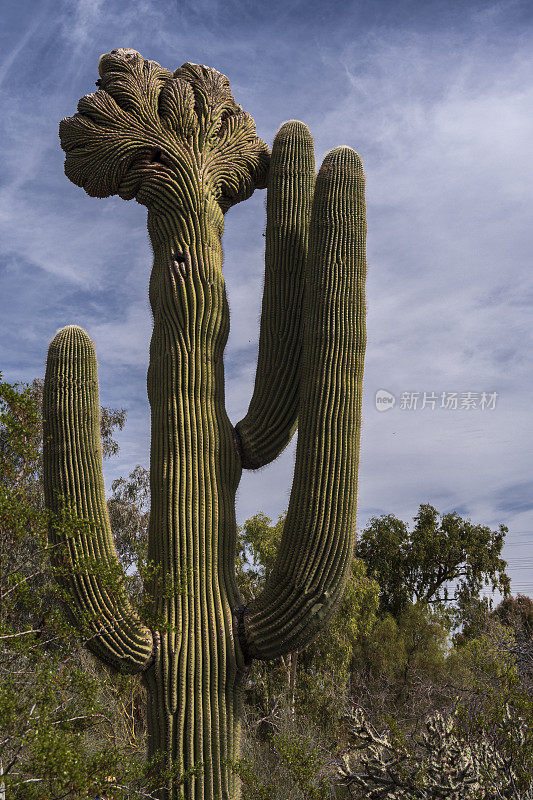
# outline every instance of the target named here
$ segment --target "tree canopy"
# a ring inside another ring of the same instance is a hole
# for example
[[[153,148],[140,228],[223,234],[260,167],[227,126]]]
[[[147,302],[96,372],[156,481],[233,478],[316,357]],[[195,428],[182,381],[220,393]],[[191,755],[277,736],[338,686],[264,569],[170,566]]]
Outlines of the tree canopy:
[[[501,552],[508,529],[502,524],[497,531],[461,518],[456,512],[441,514],[430,504],[421,504],[411,529],[393,515],[374,516],[358,538],[355,554],[367,564],[368,574],[376,579],[380,587],[380,610],[396,616],[412,602],[423,602],[433,605],[445,605],[454,601],[461,607],[467,605],[472,598],[476,598],[484,585],[489,585],[507,595],[510,590],[510,581],[505,572],[507,564],[501,557]],[[449,585],[455,581],[455,592],[451,598]]]
[[[88,791],[94,796],[106,777],[120,773],[125,784],[139,782],[145,769],[142,724],[135,712],[138,683],[129,677],[112,675],[97,664],[62,613],[61,602],[66,599],[54,580],[47,532],[51,517],[44,509],[41,478],[42,429],[41,409],[42,383],[14,384],[0,381],[0,791],[4,789],[9,800],[81,798]],[[105,454],[112,455],[118,447],[113,438],[114,428],[124,425],[125,411],[102,409],[102,436]],[[64,526],[69,534],[75,534],[77,521],[66,518],[54,520],[54,524]]]

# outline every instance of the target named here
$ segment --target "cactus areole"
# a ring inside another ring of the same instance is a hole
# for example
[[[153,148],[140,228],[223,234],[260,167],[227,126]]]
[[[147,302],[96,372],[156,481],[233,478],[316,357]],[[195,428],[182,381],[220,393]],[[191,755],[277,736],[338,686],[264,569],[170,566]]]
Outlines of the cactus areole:
[[[271,150],[256,135],[254,120],[234,101],[227,78],[212,68],[187,63],[172,73],[130,49],[118,49],[100,58],[98,90],[80,99],[77,113],[59,124],[67,178],[94,197],[120,196],[146,205],[154,259],[148,292],[154,319],[147,384],[151,413],[151,506],[148,559],[160,569],[145,581],[145,593],[164,625],[152,626],[131,604],[121,580],[113,588],[88,565],[92,559],[116,573],[118,563],[107,514],[102,475],[96,357],[90,337],[76,325],[60,330],[50,344],[45,383],[45,488],[48,507],[58,513],[66,506],[90,524],[68,539],[54,527],[50,535],[63,547],[61,581],[68,592],[67,610],[74,621],[90,620],[92,634],[87,645],[103,662],[122,672],[141,673],[148,692],[148,756],[159,756],[164,769],[178,765],[178,779],[164,778],[156,792],[158,797],[203,800],[236,800],[241,789],[232,765],[238,757],[243,682],[252,659],[270,660],[305,647],[330,617],[345,589],[354,547],[362,382],[365,345],[365,224],[364,175],[360,157],[348,146],[328,152],[315,178],[313,140],[305,124],[293,120],[282,125]],[[224,214],[231,206],[267,186],[266,268],[255,388],[246,416],[233,428],[225,409],[223,353],[229,331],[229,312],[222,269]],[[236,545],[235,495],[243,469],[257,469],[276,459],[299,427],[292,492],[279,552],[262,594],[244,608],[236,583],[234,565]]]

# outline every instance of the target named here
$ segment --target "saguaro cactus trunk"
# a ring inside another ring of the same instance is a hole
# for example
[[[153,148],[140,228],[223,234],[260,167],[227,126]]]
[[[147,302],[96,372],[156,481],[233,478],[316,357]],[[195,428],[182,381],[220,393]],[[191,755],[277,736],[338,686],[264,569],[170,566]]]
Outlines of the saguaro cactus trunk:
[[[67,507],[91,524],[66,541],[52,528],[51,536],[62,549],[60,579],[68,590],[70,615],[92,631],[87,645],[106,663],[124,672],[141,673],[148,689],[149,756],[162,755],[166,767],[177,766],[182,782],[164,781],[160,797],[233,800],[240,794],[232,763],[238,757],[242,683],[252,658],[271,659],[304,647],[331,615],[346,585],[354,543],[362,381],[365,344],[365,242],[364,177],[359,156],[347,146],[327,154],[316,180],[312,137],[303,123],[285,122],[275,138],[271,159],[250,118],[233,100],[226,77],[207,67],[186,63],[173,74],[132,50],[116,50],[100,58],[98,91],[81,99],[75,116],[61,121],[60,134],[67,176],[92,196],[134,198],[148,207],[148,227],[154,254],[149,293],[154,320],[147,384],[152,418],[149,559],[155,569],[144,589],[153,606],[152,623],[132,608],[121,581],[104,498],[99,436],[96,358],[90,337],[77,325],[60,329],[50,345],[44,396],[46,499],[56,513]],[[229,332],[229,312],[222,270],[221,239],[227,208],[267,185],[268,178],[265,282],[255,389],[246,417],[233,428],[225,411],[223,352]],[[294,479],[282,544],[262,595],[244,608],[235,580],[235,495],[243,468],[256,469],[276,459],[299,426]]]

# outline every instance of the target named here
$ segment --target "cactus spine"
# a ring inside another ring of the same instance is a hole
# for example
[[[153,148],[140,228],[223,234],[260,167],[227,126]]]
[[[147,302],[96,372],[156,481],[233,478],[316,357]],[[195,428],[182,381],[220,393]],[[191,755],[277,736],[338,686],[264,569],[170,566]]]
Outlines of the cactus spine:
[[[154,260],[149,293],[154,319],[147,381],[152,421],[149,559],[159,571],[144,585],[160,624],[150,625],[132,610],[119,578],[112,588],[87,565],[91,559],[117,572],[117,562],[105,507],[98,436],[98,405],[95,351],[86,333],[72,325],[58,332],[50,346],[44,398],[46,498],[56,512],[68,502],[74,513],[92,524],[68,542],[62,580],[71,597],[70,614],[79,621],[89,618],[92,632],[88,645],[102,660],[120,670],[141,673],[148,690],[149,756],[163,755],[166,766],[177,765],[185,777],[181,786],[162,786],[160,797],[202,800],[235,800],[240,792],[231,764],[238,756],[243,677],[252,658],[271,659],[305,646],[330,616],[345,587],[354,543],[362,378],[365,343],[365,248],[364,177],[358,154],[345,146],[328,153],[315,181],[313,141],[305,125],[291,120],[277,133],[270,162],[267,146],[257,138],[253,121],[233,100],[226,77],[209,68],[186,63],[173,74],[131,50],[117,50],[100,58],[100,90],[81,99],[76,116],[61,121],[60,132],[67,176],[93,196],[117,195],[146,204]],[[225,411],[223,353],[229,331],[229,313],[222,272],[221,239],[226,209],[265,185],[268,171],[266,264],[258,363],[253,397],[246,417],[233,428]],[[294,479],[283,542],[263,594],[245,609],[236,586],[234,567],[236,540],[235,495],[243,468],[255,469],[274,460],[290,441],[298,423],[299,433]]]

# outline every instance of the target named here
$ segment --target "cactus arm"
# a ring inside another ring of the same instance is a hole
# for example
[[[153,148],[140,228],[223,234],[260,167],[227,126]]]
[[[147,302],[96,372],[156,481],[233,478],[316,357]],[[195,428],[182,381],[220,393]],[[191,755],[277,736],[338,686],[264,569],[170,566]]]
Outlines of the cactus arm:
[[[298,408],[302,310],[305,262],[307,257],[308,233],[315,180],[315,165],[313,140],[307,126],[293,119],[281,127],[274,140],[268,178],[265,271],[258,358],[254,391],[247,414],[234,428],[243,468],[256,469],[274,460],[285,448],[296,431]]]
[[[153,644],[151,633],[140,621],[133,610],[121,581],[111,589],[104,576],[98,574],[103,567],[120,577],[120,568],[110,528],[103,486],[96,357],[93,344],[85,332],[77,326],[68,326],[57,333],[50,345],[47,364],[43,398],[45,499],[48,507],[58,514],[69,507],[75,516],[91,523],[90,528],[83,526],[69,540],[62,529],[51,524],[50,533],[53,544],[58,545],[58,555],[54,556],[54,566],[59,569],[61,583],[71,597],[67,609],[71,621],[80,626],[87,620],[89,635],[87,645],[102,661],[122,672],[137,673],[143,671],[151,661]]]
[[[245,638],[249,656],[262,659],[270,659],[304,647],[332,613],[345,588],[355,541],[356,503],[363,367],[366,334],[364,290],[366,273],[365,234],[364,174],[359,156],[349,147],[332,150],[326,157],[318,174],[312,212],[304,307],[304,328],[299,415],[299,432],[293,484],[283,537],[274,566],[261,595],[249,605],[244,615]]]

